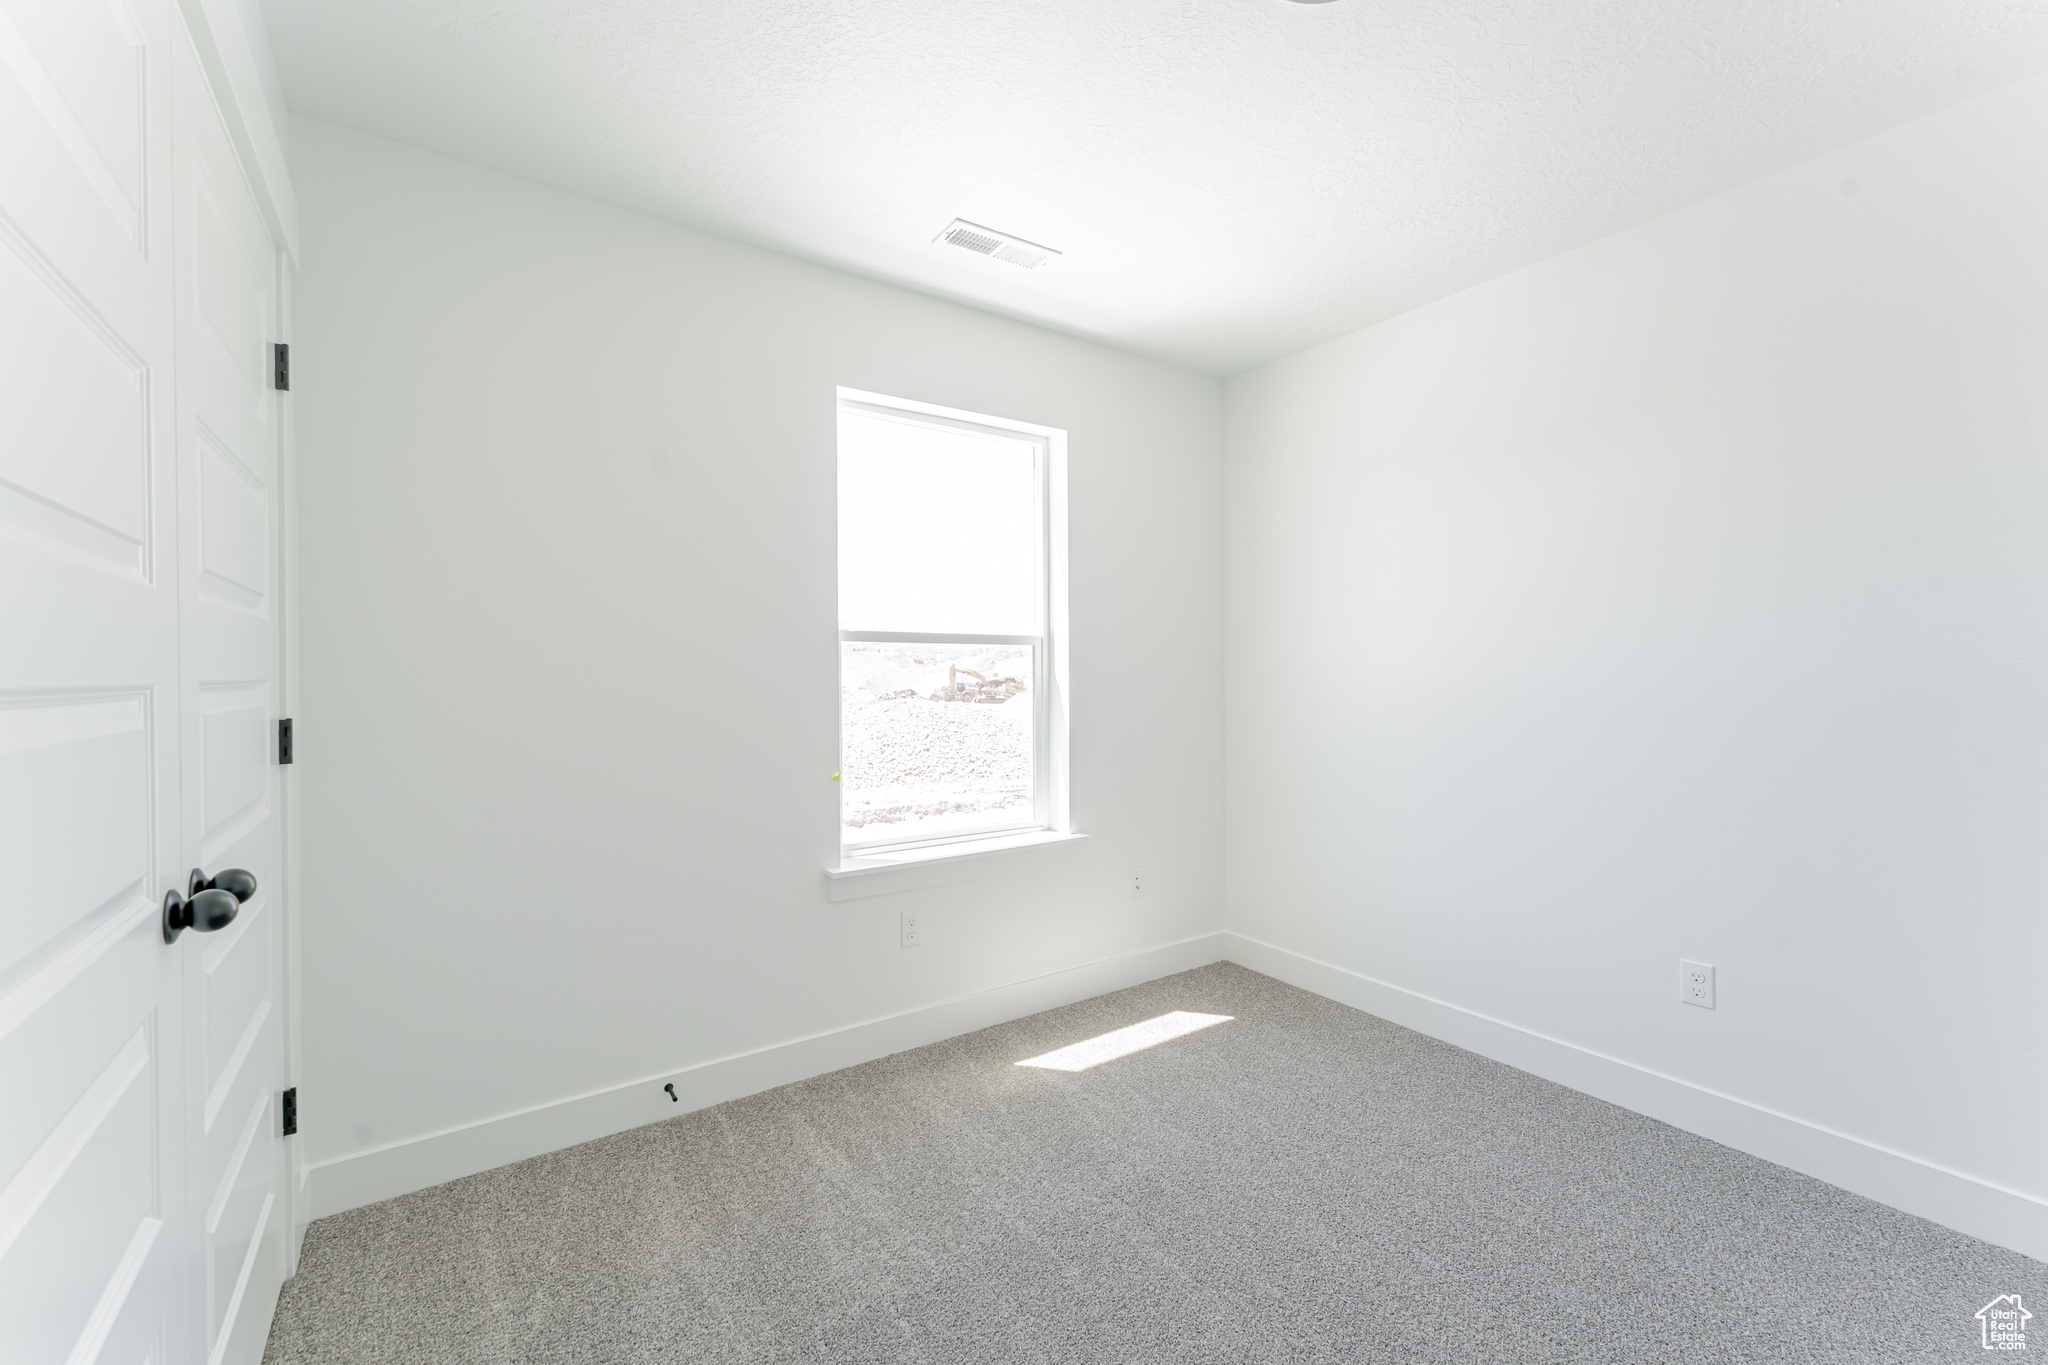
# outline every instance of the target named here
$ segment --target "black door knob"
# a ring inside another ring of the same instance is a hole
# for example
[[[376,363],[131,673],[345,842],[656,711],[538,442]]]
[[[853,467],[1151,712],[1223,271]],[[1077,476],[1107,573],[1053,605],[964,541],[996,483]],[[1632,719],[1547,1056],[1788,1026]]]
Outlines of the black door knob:
[[[240,907],[256,890],[257,882],[253,875],[242,869],[228,869],[209,879],[200,869],[193,869],[189,884],[189,899],[173,890],[166,893],[162,913],[162,932],[165,943],[173,943],[187,927],[200,932],[213,932],[225,927],[235,919]]]
[[[214,889],[230,892],[238,904],[247,902],[257,889],[257,880],[253,874],[241,869],[225,869],[209,879],[201,869],[194,868],[191,873],[186,895],[195,897],[204,891]]]

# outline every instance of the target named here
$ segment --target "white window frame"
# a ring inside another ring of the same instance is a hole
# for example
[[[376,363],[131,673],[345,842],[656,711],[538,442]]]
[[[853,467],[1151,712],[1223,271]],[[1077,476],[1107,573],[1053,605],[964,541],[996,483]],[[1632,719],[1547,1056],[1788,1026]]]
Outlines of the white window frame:
[[[920,851],[944,852],[956,846],[1017,839],[1018,835],[1070,833],[1068,792],[1067,435],[1064,430],[879,394],[840,387],[835,418],[835,461],[837,414],[852,412],[920,426],[950,428],[1026,441],[1034,446],[1038,496],[1039,632],[1034,635],[953,634],[869,629],[861,623],[840,622],[839,641],[1028,646],[1033,649],[1034,787],[1031,815],[1021,822],[926,839],[846,842],[843,818],[840,827],[842,862]],[[842,760],[844,740],[844,702],[840,711]]]

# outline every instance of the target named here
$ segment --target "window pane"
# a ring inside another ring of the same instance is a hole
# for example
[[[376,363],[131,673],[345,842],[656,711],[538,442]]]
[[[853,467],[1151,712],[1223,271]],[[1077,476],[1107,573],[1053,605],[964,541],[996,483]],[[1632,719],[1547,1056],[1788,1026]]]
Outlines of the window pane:
[[[905,842],[1033,823],[1033,743],[1032,650],[1028,647],[842,642],[842,818],[845,843]]]
[[[1029,442],[842,411],[839,421],[839,583],[841,624],[844,629],[1018,635],[1039,634],[1036,446]]]

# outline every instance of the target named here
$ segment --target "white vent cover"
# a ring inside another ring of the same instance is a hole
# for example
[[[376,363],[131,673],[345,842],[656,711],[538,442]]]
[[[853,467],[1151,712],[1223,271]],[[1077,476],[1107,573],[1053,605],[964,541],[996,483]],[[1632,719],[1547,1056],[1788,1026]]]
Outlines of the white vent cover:
[[[956,219],[933,240],[946,243],[1028,269],[1062,254],[1058,251],[1028,242],[1005,233]]]

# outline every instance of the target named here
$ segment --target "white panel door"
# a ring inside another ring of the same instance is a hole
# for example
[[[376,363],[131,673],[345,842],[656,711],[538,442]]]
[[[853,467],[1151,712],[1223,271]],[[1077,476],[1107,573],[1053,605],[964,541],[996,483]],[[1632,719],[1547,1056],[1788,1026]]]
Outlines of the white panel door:
[[[279,1102],[283,1073],[282,819],[274,734],[280,712],[279,409],[271,378],[277,307],[278,257],[190,45],[180,31],[177,46],[174,168],[178,465],[182,660],[180,678],[185,850],[191,866],[212,874],[234,867],[253,873],[258,886],[230,925],[196,942],[184,959],[188,1090],[188,1204],[197,1252],[196,1287],[207,1365],[257,1365],[288,1258],[284,1150]]]
[[[170,224],[171,12],[167,0],[0,0],[0,878],[0,1361],[68,1364],[181,1360],[193,1329],[186,1284],[184,1039],[178,952],[161,940],[159,898],[183,879],[178,782],[178,587]]]

